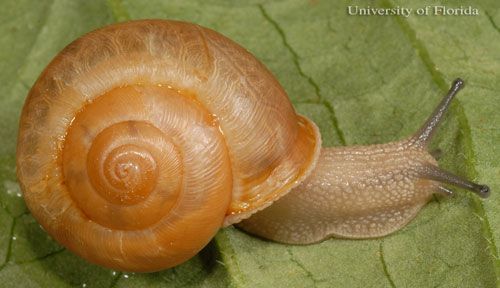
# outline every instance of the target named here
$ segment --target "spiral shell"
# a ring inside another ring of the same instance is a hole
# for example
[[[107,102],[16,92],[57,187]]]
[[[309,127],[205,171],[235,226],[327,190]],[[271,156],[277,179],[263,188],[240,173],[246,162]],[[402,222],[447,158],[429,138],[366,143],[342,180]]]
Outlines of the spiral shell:
[[[196,25],[176,21],[144,20],[113,25],[91,32],[67,46],[46,68],[31,90],[22,112],[17,151],[18,175],[26,202],[33,215],[56,240],[87,260],[111,268],[129,271],[154,271],[174,266],[190,258],[206,245],[221,226],[235,223],[266,207],[299,183],[311,170],[319,154],[320,140],[316,126],[305,118],[296,114],[284,91],[268,70],[240,46],[216,32]]]

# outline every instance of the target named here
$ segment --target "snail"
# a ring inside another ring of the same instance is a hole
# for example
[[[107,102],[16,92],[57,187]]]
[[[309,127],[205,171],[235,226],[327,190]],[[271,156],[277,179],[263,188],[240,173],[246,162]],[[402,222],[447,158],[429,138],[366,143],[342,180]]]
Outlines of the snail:
[[[92,263],[123,271],[153,272],[178,265],[199,252],[222,227],[237,223],[240,228],[258,236],[282,243],[305,244],[317,242],[330,237],[359,238],[380,237],[396,231],[407,224],[436,192],[453,193],[441,183],[447,183],[470,190],[482,197],[489,195],[489,188],[466,180],[440,169],[426,147],[451,100],[464,84],[458,78],[432,115],[417,133],[402,141],[366,146],[322,148],[319,130],[311,120],[296,113],[284,90],[266,67],[242,47],[214,31],[191,23],[162,20],[139,20],[108,26],[86,34],[63,49],[44,70],[30,91],[22,110],[17,147],[17,174],[28,209],[45,230],[62,245]]]

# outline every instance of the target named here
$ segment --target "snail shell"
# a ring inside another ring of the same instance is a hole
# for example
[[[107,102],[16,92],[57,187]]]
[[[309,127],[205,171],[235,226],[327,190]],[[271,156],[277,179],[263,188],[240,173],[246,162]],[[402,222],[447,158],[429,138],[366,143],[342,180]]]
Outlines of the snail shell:
[[[92,262],[115,269],[131,271],[154,271],[174,266],[190,258],[206,245],[221,226],[235,223],[268,206],[295,186],[310,173],[319,154],[321,144],[317,127],[305,117],[296,114],[283,89],[266,68],[248,52],[232,41],[213,31],[196,25],[174,21],[144,20],[108,26],[90,33],[76,40],[59,53],[43,72],[32,88],[22,110],[17,149],[17,171],[26,203],[33,215],[50,235],[75,253]]]

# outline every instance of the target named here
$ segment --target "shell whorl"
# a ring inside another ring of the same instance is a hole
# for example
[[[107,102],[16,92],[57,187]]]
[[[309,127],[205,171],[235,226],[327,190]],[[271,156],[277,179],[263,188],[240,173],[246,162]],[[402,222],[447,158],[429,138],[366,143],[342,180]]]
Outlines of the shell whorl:
[[[310,173],[319,154],[320,142],[317,127],[306,118],[296,115],[283,90],[267,69],[241,47],[216,32],[195,25],[172,21],[146,20],[113,25],[91,32],[67,46],[44,71],[31,90],[22,113],[18,142],[17,159],[18,175],[27,204],[33,215],[54,238],[79,255],[95,263],[116,269],[132,271],[154,271],[177,265],[197,253],[213,236],[220,226],[234,223],[269,205],[296,185]]]

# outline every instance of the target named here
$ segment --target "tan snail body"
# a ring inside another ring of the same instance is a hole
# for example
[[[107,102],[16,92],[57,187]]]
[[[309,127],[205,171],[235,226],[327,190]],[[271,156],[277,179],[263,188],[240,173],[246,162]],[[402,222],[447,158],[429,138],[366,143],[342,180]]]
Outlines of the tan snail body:
[[[48,233],[73,252],[94,263],[115,269],[130,271],[155,271],[174,266],[187,260],[204,247],[221,227],[235,223],[251,233],[279,242],[301,244],[313,243],[331,236],[354,238],[379,237],[395,231],[410,221],[435,192],[449,192],[439,182],[451,183],[487,195],[487,188],[456,177],[437,168],[437,163],[426,150],[426,145],[451,99],[461,86],[461,81],[456,82],[438,109],[416,135],[402,141],[379,145],[336,148],[322,148],[318,129],[309,119],[296,114],[283,89],[268,70],[248,52],[232,41],[213,31],[193,24],[161,20],[141,20],[109,26],[87,34],[67,46],[47,67],[32,88],[24,106],[20,123],[17,151],[17,172],[28,208]]]

